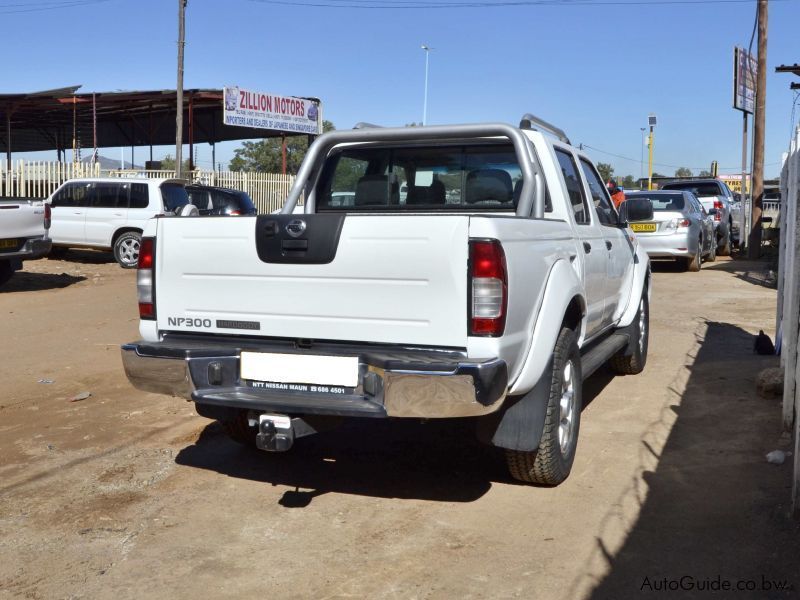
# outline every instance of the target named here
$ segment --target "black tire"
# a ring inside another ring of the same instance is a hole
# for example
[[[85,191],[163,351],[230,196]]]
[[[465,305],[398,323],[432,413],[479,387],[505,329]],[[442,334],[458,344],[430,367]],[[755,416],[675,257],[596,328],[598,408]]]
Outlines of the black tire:
[[[256,436],[258,432],[256,427],[250,427],[247,416],[247,411],[240,410],[235,418],[230,420],[220,421],[221,426],[226,435],[234,441],[245,446],[255,446]]]
[[[701,267],[702,259],[702,242],[699,240],[696,254],[692,257],[686,259],[686,270],[690,272],[696,272],[700,271]]]
[[[717,250],[716,245],[717,244],[713,243],[710,246],[710,250],[705,259],[708,262],[715,262],[716,258]]]
[[[717,253],[720,256],[731,256],[731,246],[730,227],[718,246]]]
[[[509,472],[514,479],[522,482],[547,485],[558,485],[568,477],[574,461],[580,425],[580,418],[582,406],[582,383],[580,353],[577,344],[577,335],[571,328],[563,327],[556,342],[549,374],[551,384],[544,426],[538,449],[533,451],[506,450],[505,454]],[[570,364],[571,401],[567,416],[562,409],[562,400],[567,392],[565,384],[566,367]],[[564,445],[560,440],[560,430],[564,437]]]
[[[631,348],[625,348],[610,359],[608,364],[616,374],[627,375],[633,375],[641,373],[645,367],[647,359],[649,343],[649,301],[647,295],[647,289],[644,289],[638,309],[631,328],[631,334],[638,343],[634,344],[633,351],[626,356],[626,352]]]
[[[141,233],[134,231],[129,231],[119,235],[114,244],[113,248],[114,258],[122,268],[137,268],[139,250],[141,242]]]
[[[67,247],[59,246],[53,246],[47,256],[48,259],[63,260],[67,255],[69,249]]]
[[[11,264],[9,260],[2,260],[0,263],[0,286],[4,285],[13,275],[15,271]]]

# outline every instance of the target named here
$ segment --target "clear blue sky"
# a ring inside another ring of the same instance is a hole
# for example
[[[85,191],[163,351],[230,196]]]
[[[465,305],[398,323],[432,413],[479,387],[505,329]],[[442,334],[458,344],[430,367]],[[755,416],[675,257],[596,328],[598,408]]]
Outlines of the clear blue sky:
[[[332,8],[284,5],[248,0],[188,0],[185,87],[218,87],[234,85],[286,95],[315,96],[324,100],[324,116],[341,129],[360,121],[400,125],[423,119],[424,43],[431,47],[428,123],[435,124],[489,121],[517,122],[524,112],[532,112],[562,127],[576,144],[583,143],[630,160],[591,150],[595,161],[610,162],[618,175],[640,175],[641,131],[650,112],[657,114],[655,170],[672,175],[677,165],[701,170],[717,159],[723,172],[736,172],[741,162],[741,113],[732,109],[732,47],[749,44],[756,2],[661,4],[643,1],[629,5],[591,3],[476,8],[400,9]],[[1,92],[19,92],[82,84],[81,92],[175,88],[177,21],[177,0],[69,0],[68,6],[37,12],[13,12],[60,5],[68,0],[0,0],[5,52]],[[793,97],[788,85],[798,77],[774,73],[775,65],[800,63],[800,0],[770,1],[767,102],[766,177],[777,176],[779,159],[788,146]],[[226,165],[238,143],[218,144],[216,159]],[[210,167],[210,146],[199,146],[199,165]],[[361,3],[365,0],[286,0],[290,2]],[[117,159],[119,149],[103,149],[102,154]],[[136,163],[145,161],[146,149],[137,150]],[[375,6],[388,0],[368,0]],[[164,147],[156,155],[175,151]]]

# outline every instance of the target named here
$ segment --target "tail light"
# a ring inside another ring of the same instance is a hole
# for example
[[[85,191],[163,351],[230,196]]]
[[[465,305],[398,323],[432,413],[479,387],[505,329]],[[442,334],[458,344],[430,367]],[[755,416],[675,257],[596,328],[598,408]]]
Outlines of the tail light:
[[[233,210],[228,214],[235,216],[241,215],[242,214],[240,210],[236,209],[234,210]]]
[[[497,337],[503,335],[507,310],[508,288],[508,280],[505,256],[500,242],[496,240],[471,240],[469,262],[470,310],[469,335],[476,336]]]
[[[51,206],[48,202],[44,202],[44,227],[46,230],[50,228],[51,224]]]
[[[714,208],[718,210],[717,211],[714,216],[714,220],[716,221],[720,221],[721,219],[721,215],[723,208],[722,202],[719,200],[714,200]]]
[[[690,225],[690,220],[686,218],[682,218],[684,219],[677,219],[677,228],[688,228]]]
[[[153,320],[156,318],[155,309],[155,291],[154,274],[155,252],[155,238],[145,237],[141,241],[138,260],[137,281],[137,293],[140,318],[143,319]]]

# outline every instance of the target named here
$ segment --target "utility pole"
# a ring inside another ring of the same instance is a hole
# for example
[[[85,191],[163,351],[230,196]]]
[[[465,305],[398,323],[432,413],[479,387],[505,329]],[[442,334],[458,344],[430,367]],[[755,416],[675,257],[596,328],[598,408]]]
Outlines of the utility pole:
[[[758,66],[756,92],[756,101],[753,133],[754,139],[753,164],[751,179],[751,229],[749,233],[748,258],[755,259],[760,257],[762,234],[762,221],[763,181],[766,91],[768,0],[758,0],[758,37],[757,62]]]
[[[651,113],[648,117],[649,132],[648,141],[648,190],[652,190],[652,183],[654,140],[654,129],[657,124],[657,116]]]
[[[177,92],[176,97],[177,101],[176,122],[176,150],[175,154],[176,168],[176,177],[181,179],[182,175],[183,115],[183,87],[184,65],[185,27],[185,11],[188,0],[178,0],[178,54],[177,77]]]

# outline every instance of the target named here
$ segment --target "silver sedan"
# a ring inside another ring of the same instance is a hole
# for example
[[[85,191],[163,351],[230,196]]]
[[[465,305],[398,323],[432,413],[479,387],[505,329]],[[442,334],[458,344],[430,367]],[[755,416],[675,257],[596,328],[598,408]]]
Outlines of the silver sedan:
[[[680,262],[690,271],[699,271],[703,260],[714,261],[716,257],[716,246],[714,239],[713,216],[707,212],[695,196],[691,192],[683,191],[660,190],[656,191],[626,192],[626,199],[635,198],[647,198],[653,206],[653,217],[652,221],[631,223],[630,227],[644,248],[652,258],[673,258]]]

